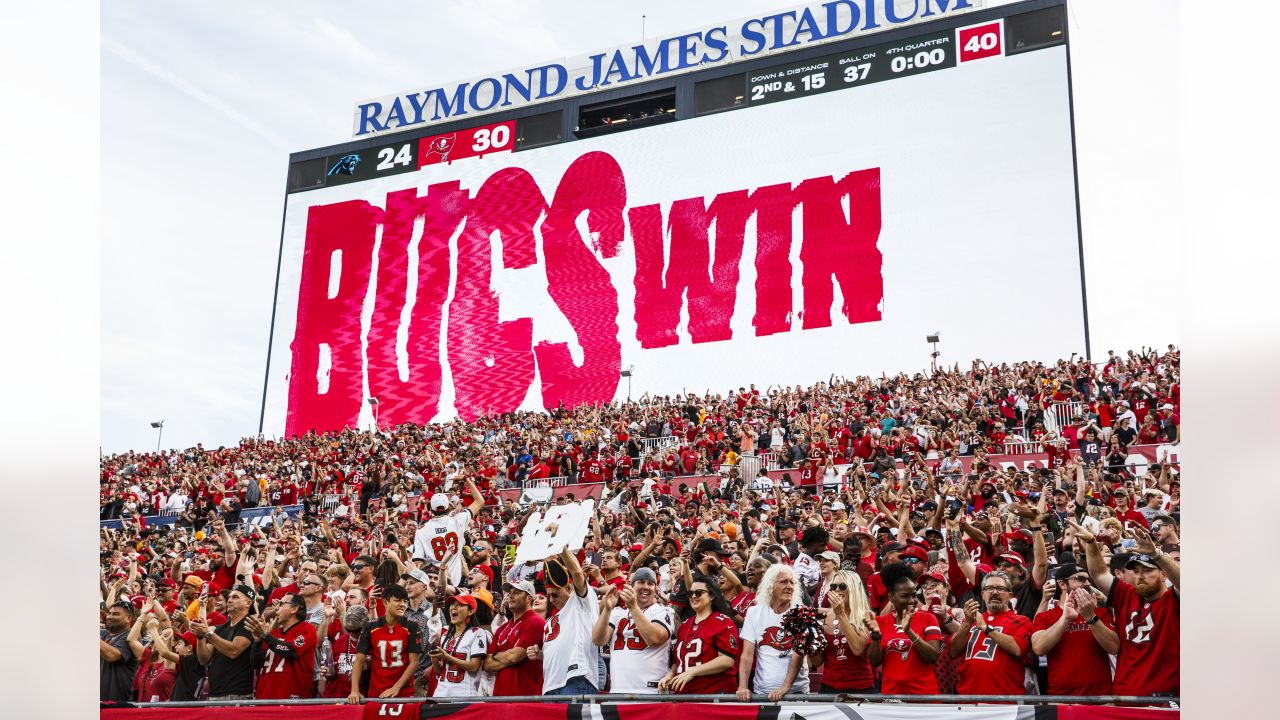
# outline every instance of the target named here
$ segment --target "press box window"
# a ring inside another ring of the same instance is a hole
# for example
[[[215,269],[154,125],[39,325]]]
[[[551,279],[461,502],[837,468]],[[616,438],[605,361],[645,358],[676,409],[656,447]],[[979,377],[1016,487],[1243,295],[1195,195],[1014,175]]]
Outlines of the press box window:
[[[579,138],[592,137],[675,120],[675,90],[671,89],[580,107],[579,120],[575,134]]]
[[[1058,44],[1065,42],[1065,13],[1064,6],[1056,6],[1032,12],[1011,16],[1005,19],[1006,55],[1012,55]]]
[[[556,143],[562,141],[563,113],[562,109],[555,111],[517,119],[516,124],[516,131],[515,150],[539,147]]]
[[[694,89],[695,115],[702,115],[743,106],[745,102],[746,79],[744,73],[696,83]]]
[[[323,187],[326,175],[326,159],[322,157],[311,160],[297,162],[290,165],[288,179],[288,192],[295,192]]]

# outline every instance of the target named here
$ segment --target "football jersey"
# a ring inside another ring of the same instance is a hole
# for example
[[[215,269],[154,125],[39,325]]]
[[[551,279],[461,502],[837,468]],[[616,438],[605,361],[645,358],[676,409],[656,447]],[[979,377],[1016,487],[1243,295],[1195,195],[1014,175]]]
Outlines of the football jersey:
[[[677,675],[690,669],[709,662],[723,654],[733,658],[733,665],[721,673],[693,678],[680,690],[678,694],[701,694],[734,693],[737,688],[738,663],[742,647],[738,628],[728,616],[714,612],[700,622],[693,616],[682,623],[676,634],[676,641],[672,644],[673,666]]]
[[[313,696],[313,686],[316,650],[318,639],[315,627],[306,621],[296,623],[286,631],[276,627],[270,634],[288,644],[297,656],[291,659],[275,652],[270,645],[266,645],[265,658],[258,672],[255,697],[261,699],[309,698]]]
[[[450,584],[457,586],[461,584],[463,571],[463,559],[460,551],[465,533],[472,521],[471,512],[465,508],[455,514],[434,516],[422,525],[415,535],[412,555],[413,559],[423,559],[428,567],[439,565],[452,548],[455,552],[448,566],[448,580]]]
[[[591,639],[594,623],[599,614],[598,596],[594,588],[587,586],[584,596],[579,596],[572,587],[565,605],[548,618],[544,627],[542,654],[543,694],[565,686],[571,678],[583,676],[594,686],[598,682],[599,651]]]
[[[1067,625],[1058,643],[1045,655],[1048,666],[1048,695],[1112,695],[1112,673],[1109,654],[1100,646],[1088,625],[1082,617]],[[1058,607],[1038,613],[1034,619],[1031,630],[1032,634],[1048,629],[1057,623],[1064,612]],[[1114,630],[1114,621],[1108,608],[1097,608],[1098,621]]]
[[[369,677],[368,696],[377,697],[399,681],[411,659],[409,655],[421,647],[422,639],[416,625],[399,623],[390,626],[384,617],[369,623],[359,642],[357,652],[366,656],[365,666]],[[407,681],[398,695],[404,697],[413,695],[413,681]]]
[[[322,697],[331,698],[345,698],[349,696],[351,688],[351,679],[357,644],[350,635],[344,631],[331,637],[333,663],[335,676],[326,680]],[[369,677],[366,671],[365,678]]]
[[[752,642],[756,646],[751,688],[754,693],[767,694],[780,687],[785,680],[793,654],[794,638],[781,627],[783,615],[757,602],[746,614],[741,634],[742,641]],[[803,693],[809,691],[808,663],[802,660],[799,673],[791,688],[791,693]]]
[[[1155,602],[1147,602],[1140,597],[1133,586],[1117,579],[1113,582],[1107,604],[1114,609],[1117,632],[1121,643],[1116,663],[1112,692],[1118,695],[1136,695],[1147,696],[1157,693],[1178,693],[1180,686],[1180,608],[1178,595],[1168,588]]]
[[[890,614],[875,617],[881,633],[882,673],[881,692],[885,694],[938,694],[937,680],[933,665],[925,662],[920,656],[911,638],[901,631]],[[944,638],[935,615],[925,611],[916,611],[909,625],[916,635],[929,642],[940,641]]]
[[[480,687],[483,668],[471,674],[455,664],[444,662],[442,671],[438,676],[436,688],[431,697],[472,697],[481,695]],[[479,627],[468,627],[460,636],[454,632],[454,628],[450,626],[443,631],[439,644],[444,651],[453,656],[466,660],[487,654],[490,643],[489,632]]]
[[[655,602],[643,611],[644,616],[651,622],[661,626],[668,631],[667,641],[652,647],[641,636],[630,610],[624,607],[615,607],[610,613],[609,624],[613,631],[611,648],[611,693],[657,694],[657,684],[668,671],[672,636],[674,632],[674,615],[671,608]]]
[[[1012,655],[999,647],[995,640],[974,626],[970,630],[962,660],[956,689],[958,694],[981,694],[1016,695],[1025,693],[1023,659]],[[1012,611],[1006,611],[997,615],[983,613],[988,626],[1003,634],[1012,637],[1025,655],[1030,649],[1031,622],[1027,618]]]

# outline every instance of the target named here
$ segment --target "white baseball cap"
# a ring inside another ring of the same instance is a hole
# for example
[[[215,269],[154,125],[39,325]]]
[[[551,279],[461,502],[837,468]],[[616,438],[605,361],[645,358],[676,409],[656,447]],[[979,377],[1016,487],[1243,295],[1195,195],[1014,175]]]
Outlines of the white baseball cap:
[[[433,510],[447,509],[450,505],[450,499],[448,495],[444,493],[435,493],[431,496],[430,505]]]

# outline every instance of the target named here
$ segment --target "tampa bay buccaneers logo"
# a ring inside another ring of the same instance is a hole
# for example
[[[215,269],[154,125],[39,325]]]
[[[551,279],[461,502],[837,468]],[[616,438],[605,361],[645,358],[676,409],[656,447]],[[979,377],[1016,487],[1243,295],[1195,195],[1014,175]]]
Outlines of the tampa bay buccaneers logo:
[[[892,638],[887,644],[886,649],[889,652],[896,652],[900,654],[902,660],[906,661],[912,646],[911,640],[904,637]]]
[[[765,632],[759,645],[772,647],[784,653],[792,649],[794,642],[794,638],[780,627],[770,627]]]
[[[456,133],[454,134],[444,135],[433,138],[428,145],[427,155],[436,154],[440,156],[442,162],[447,162],[450,154],[456,142]]]

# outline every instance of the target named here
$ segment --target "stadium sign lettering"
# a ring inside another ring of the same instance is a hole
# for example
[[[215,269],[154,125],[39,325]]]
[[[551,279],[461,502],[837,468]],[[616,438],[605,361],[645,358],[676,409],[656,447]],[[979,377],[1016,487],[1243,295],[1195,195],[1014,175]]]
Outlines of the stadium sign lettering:
[[[882,225],[879,167],[702,197],[665,202],[627,208],[627,180],[612,154],[596,151],[583,154],[566,168],[549,202],[530,172],[515,166],[496,171],[472,193],[455,180],[387,193],[381,207],[363,199],[312,206],[308,212],[289,380],[286,436],[355,426],[365,397],[379,398],[380,424],[427,423],[438,415],[445,385],[452,386],[452,406],[463,420],[517,410],[537,380],[544,407],[613,401],[622,369],[619,293],[602,261],[617,257],[629,238],[634,256],[634,316],[636,339],[642,351],[678,345],[682,311],[688,318],[686,333],[691,343],[728,341],[740,284],[755,306],[751,323],[756,337],[831,326],[834,306],[849,324],[880,321],[883,295],[882,258],[877,245]],[[508,271],[542,264],[548,296],[576,335],[576,353],[564,342],[533,342],[533,316],[502,320],[492,281],[495,259]],[[800,307],[793,307],[792,226],[799,227]],[[755,246],[754,279],[738,277],[746,243]],[[837,284],[843,303],[835,304]]]
[[[725,61],[735,61],[867,33],[871,33],[932,18],[999,4],[1003,0],[909,0],[833,0],[645,42],[639,45],[602,51],[575,60],[521,69],[441,87],[423,89],[362,102],[356,106],[354,134],[358,136],[394,131],[631,83]]]

